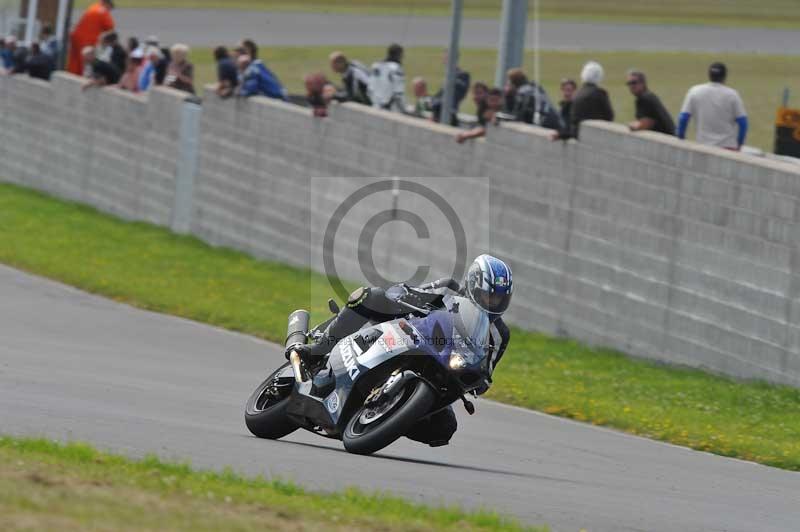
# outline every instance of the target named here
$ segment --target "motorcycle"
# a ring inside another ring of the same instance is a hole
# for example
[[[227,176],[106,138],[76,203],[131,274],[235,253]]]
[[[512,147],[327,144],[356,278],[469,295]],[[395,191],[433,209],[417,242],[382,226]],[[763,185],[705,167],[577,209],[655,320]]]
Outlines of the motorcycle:
[[[315,367],[306,368],[297,352],[291,352],[290,359],[262,382],[247,400],[245,411],[246,424],[251,433],[260,438],[279,439],[301,428],[327,438],[341,439],[347,452],[368,455],[382,449],[408,433],[418,423],[460,399],[471,416],[475,406],[465,397],[487,390],[491,382],[489,366],[491,349],[489,316],[469,299],[458,295],[439,295],[421,291],[400,284],[385,293],[409,313],[388,322],[368,322],[356,332],[338,342],[327,357]],[[332,318],[309,330],[309,312],[298,309],[290,315],[286,343],[287,350],[309,340],[320,340]],[[339,310],[334,300],[329,300],[330,311],[337,315]]]

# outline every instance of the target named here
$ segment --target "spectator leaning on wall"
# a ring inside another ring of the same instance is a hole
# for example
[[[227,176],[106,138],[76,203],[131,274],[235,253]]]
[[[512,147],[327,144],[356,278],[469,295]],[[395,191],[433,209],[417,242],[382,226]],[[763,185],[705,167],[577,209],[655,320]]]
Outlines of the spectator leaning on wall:
[[[570,119],[573,99],[577,88],[577,83],[572,79],[566,78],[561,80],[560,84],[561,100],[559,103],[559,114],[564,127],[570,123]]]
[[[86,46],[95,46],[101,34],[113,30],[115,25],[111,13],[114,5],[112,0],[102,0],[89,6],[73,29],[70,38],[70,46],[67,70],[76,75],[82,75],[84,70],[82,52]]]
[[[513,94],[513,105],[511,113],[517,121],[557,130],[562,129],[560,117],[543,88],[534,81],[530,81],[520,68],[512,68],[507,73],[507,79],[506,98]]]
[[[2,63],[2,68],[8,72],[12,72],[15,65],[15,58],[17,51],[17,41],[15,36],[9,36],[4,39],[2,50],[0,50],[0,59]]]
[[[84,90],[93,87],[101,87],[118,83],[121,74],[112,63],[103,61],[97,58],[95,54],[95,48],[91,46],[86,46],[82,53],[82,64],[84,65],[85,75],[90,80],[82,87]]]
[[[393,44],[388,47],[386,60],[372,64],[370,72],[369,89],[369,96],[373,107],[404,113],[406,112],[404,99],[405,83],[405,75],[402,67],[403,49],[399,44]]]
[[[170,53],[171,59],[167,69],[167,73],[164,83],[165,85],[174,89],[195,94],[193,82],[194,78],[194,66],[188,59],[190,49],[186,44],[176,43],[170,49]]]
[[[287,95],[285,90],[273,73],[261,62],[257,60],[253,60],[249,54],[245,53],[238,56],[237,65],[241,74],[241,82],[237,90],[237,95],[243,97],[255,96],[259,95],[277,99],[287,100]]]
[[[370,74],[367,68],[360,62],[348,59],[341,51],[335,51],[330,54],[329,58],[331,69],[335,72],[341,75],[343,87],[341,92],[337,93],[337,98],[341,101],[351,101],[368,105],[372,105],[368,94]]]
[[[629,127],[632,131],[651,130],[669,135],[675,135],[675,125],[671,116],[658,97],[648,89],[645,73],[635,70],[628,71],[626,83],[630,91],[635,97],[636,110],[635,114],[636,120],[630,123]]]
[[[217,95],[224,98],[231,96],[234,92],[238,84],[238,71],[235,63],[229,54],[228,50],[223,46],[218,46],[214,51],[214,57],[217,67],[217,77],[218,83],[216,89]]]
[[[412,81],[412,89],[415,99],[414,115],[421,118],[426,118],[431,111],[432,107],[431,97],[428,92],[427,83],[425,79],[421,77],[415,77]]]
[[[462,101],[469,92],[471,77],[470,73],[463,70],[456,65],[455,77],[453,91],[453,103],[451,107],[451,116],[450,125],[454,126],[458,126],[458,110]],[[444,88],[442,88],[431,98],[431,107],[434,121],[441,122],[440,118],[444,99]],[[447,65],[449,57],[445,52],[443,59],[443,64]]]
[[[613,109],[607,91],[598,86],[603,81],[604,73],[602,66],[594,61],[589,61],[584,66],[581,73],[581,79],[583,84],[574,96],[569,123],[564,130],[555,133],[550,137],[554,140],[559,139],[577,138],[579,134],[579,124],[585,120],[599,120],[614,121]]]
[[[45,80],[49,80],[53,70],[53,61],[49,56],[43,53],[39,43],[33,43],[30,48],[30,53],[25,64],[25,72],[31,77]]]
[[[504,93],[500,88],[494,88],[485,92],[485,99],[479,103],[477,101],[477,125],[468,131],[461,132],[456,135],[456,142],[462,143],[469,139],[485,136],[488,125],[496,123],[495,115],[503,109]],[[486,89],[486,84],[479,83],[473,86],[473,96],[474,100],[478,100],[480,93]]]
[[[748,128],[748,120],[744,105],[738,92],[724,84],[727,76],[727,69],[724,64],[716,62],[709,66],[709,83],[693,86],[687,93],[679,116],[678,137],[684,139],[692,115],[696,117],[697,123],[696,141],[700,143],[738,151],[745,142]]]
[[[126,68],[128,54],[123,46],[120,44],[118,35],[115,31],[111,31],[104,34],[101,38],[101,52],[97,55],[101,60],[112,63],[120,72],[124,72]]]

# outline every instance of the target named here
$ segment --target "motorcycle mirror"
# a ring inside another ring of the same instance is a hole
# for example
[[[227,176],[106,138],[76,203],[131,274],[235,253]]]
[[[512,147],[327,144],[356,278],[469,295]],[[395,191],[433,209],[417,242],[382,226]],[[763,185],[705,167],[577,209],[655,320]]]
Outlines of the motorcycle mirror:
[[[330,311],[334,314],[338,314],[340,311],[340,309],[337,303],[336,303],[332,298],[328,300],[328,304]]]
[[[462,396],[461,398],[463,402],[465,409],[468,413],[469,415],[473,415],[475,412],[475,407],[473,403],[466,399],[466,397]]]

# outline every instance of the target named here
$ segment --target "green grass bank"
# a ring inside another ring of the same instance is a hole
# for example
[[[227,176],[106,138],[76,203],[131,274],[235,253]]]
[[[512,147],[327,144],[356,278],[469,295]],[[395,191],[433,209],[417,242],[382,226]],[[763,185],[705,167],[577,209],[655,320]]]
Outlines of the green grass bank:
[[[0,186],[0,262],[147,309],[174,314],[281,342],[285,333],[286,317],[294,308],[309,307],[316,321],[329,315],[325,303],[330,294],[322,275],[254,259],[242,253],[211,247],[191,237],[179,236],[149,224],[124,222],[83,206],[57,200],[7,183]],[[514,329],[511,345],[495,376],[495,385],[488,395],[493,399],[706,451],[800,471],[800,389],[757,383],[743,383],[697,371],[670,367],[630,358],[609,350],[593,349],[571,341]]]
[[[224,530],[247,531],[267,530],[402,531],[545,531],[541,528],[526,527],[490,512],[467,512],[455,507],[436,507],[413,504],[396,497],[367,493],[354,489],[328,494],[313,493],[285,481],[246,478],[227,471],[220,473],[193,470],[189,465],[168,463],[151,456],[139,461],[98,451],[88,445],[76,443],[61,444],[46,440],[0,437],[0,531],[57,530],[65,532],[91,530],[118,531],[166,530],[195,532]]]

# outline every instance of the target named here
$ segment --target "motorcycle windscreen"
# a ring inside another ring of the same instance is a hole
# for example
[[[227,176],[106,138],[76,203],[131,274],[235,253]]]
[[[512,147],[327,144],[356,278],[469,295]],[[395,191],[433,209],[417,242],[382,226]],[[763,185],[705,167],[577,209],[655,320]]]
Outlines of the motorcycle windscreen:
[[[474,305],[468,298],[456,297],[448,298],[445,302],[447,309],[433,312],[426,317],[409,320],[421,336],[418,346],[443,364],[447,365],[450,355],[455,351],[462,355],[467,361],[470,366],[479,364],[488,354],[487,348],[490,323],[488,314]]]

